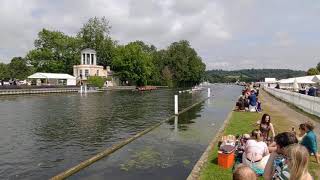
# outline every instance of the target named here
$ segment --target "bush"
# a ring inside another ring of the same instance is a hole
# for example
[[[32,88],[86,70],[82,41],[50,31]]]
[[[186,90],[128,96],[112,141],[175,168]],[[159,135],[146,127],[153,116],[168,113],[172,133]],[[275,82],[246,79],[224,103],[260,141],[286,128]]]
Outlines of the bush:
[[[92,76],[88,78],[88,84],[92,85],[96,87],[101,88],[103,87],[106,81],[106,78],[105,78],[98,76]]]

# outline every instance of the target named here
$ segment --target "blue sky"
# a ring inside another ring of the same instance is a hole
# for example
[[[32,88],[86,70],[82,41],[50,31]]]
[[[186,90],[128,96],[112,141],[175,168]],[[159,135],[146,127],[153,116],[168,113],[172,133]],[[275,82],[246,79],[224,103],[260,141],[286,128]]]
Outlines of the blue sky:
[[[121,44],[136,40],[141,40],[155,45],[159,48],[166,48],[171,42],[183,39],[189,40],[207,65],[207,69],[277,68],[286,68],[306,70],[320,62],[320,25],[319,21],[320,13],[320,1],[312,0],[301,1],[297,0],[270,0],[266,1],[252,0],[169,0],[124,0],[120,1],[114,0],[70,0],[66,1],[60,0],[53,1],[45,0],[2,0],[0,8],[0,62],[8,63],[13,56],[25,56],[28,51],[33,48],[33,43],[39,31],[43,28],[54,30],[59,30],[69,35],[74,35],[89,18],[95,16],[106,16],[112,26],[111,36]]]

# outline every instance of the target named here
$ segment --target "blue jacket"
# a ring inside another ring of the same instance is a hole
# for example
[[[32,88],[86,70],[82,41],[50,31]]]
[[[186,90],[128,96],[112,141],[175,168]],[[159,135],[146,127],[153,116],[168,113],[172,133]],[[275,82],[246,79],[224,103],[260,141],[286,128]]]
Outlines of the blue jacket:
[[[311,96],[316,96],[316,89],[314,87],[310,87],[309,92],[308,90],[308,95]]]
[[[301,144],[307,148],[310,153],[315,153],[313,154],[317,153],[317,138],[314,132],[312,131],[311,131],[307,132],[307,133],[302,140]]]
[[[257,100],[256,96],[254,93],[252,94],[248,97],[249,101],[249,104],[252,106],[256,106]]]

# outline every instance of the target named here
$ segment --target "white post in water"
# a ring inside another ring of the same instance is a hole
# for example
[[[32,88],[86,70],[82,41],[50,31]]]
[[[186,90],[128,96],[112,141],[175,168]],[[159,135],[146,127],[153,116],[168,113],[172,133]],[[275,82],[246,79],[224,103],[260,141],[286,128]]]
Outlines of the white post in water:
[[[210,92],[210,88],[208,88],[208,99],[211,95]]]
[[[178,130],[178,116],[175,116],[174,123],[174,131],[177,132]]]
[[[85,84],[84,89],[85,95],[87,92],[87,84],[86,86]]]
[[[83,86],[81,84],[80,88],[80,92],[82,95],[83,91]]]
[[[174,109],[175,115],[178,115],[178,95],[174,95],[174,104],[175,102]]]

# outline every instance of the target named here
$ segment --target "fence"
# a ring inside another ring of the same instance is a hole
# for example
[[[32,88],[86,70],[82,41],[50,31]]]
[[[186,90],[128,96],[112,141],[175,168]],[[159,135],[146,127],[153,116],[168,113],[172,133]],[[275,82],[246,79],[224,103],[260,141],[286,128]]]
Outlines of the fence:
[[[0,89],[0,95],[10,95],[27,94],[34,94],[51,93],[57,93],[74,92],[78,92],[80,88],[78,87],[73,87],[69,88],[44,88],[26,89]]]
[[[291,92],[286,90],[270,88],[264,88],[264,90],[268,92],[278,98],[286,102],[290,103],[303,110],[305,110],[304,111],[317,116],[320,117],[320,98],[306,95],[294,92]]]

